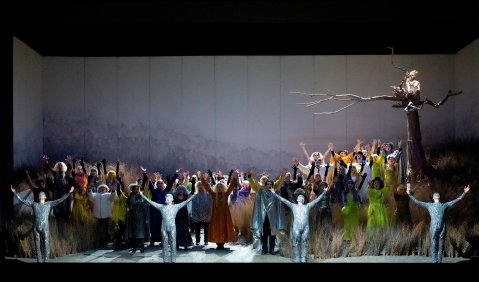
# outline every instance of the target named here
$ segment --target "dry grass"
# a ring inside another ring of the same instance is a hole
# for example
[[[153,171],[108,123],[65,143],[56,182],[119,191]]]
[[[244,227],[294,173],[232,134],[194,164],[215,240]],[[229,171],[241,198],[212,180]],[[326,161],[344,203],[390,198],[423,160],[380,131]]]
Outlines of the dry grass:
[[[419,200],[428,201],[433,192],[440,192],[442,202],[451,200],[462,194],[463,186],[470,183],[472,191],[466,198],[447,211],[448,230],[444,255],[451,257],[459,256],[472,247],[466,239],[479,236],[479,204],[479,194],[474,191],[479,185],[479,168],[476,164],[479,155],[479,151],[470,149],[478,146],[479,141],[469,140],[458,143],[447,143],[432,149],[428,152],[431,162],[437,171],[437,175],[432,179],[413,184],[414,196]],[[333,226],[316,228],[311,216],[310,251],[315,257],[328,258],[347,256],[376,255],[429,255],[429,216],[426,210],[411,203],[410,206],[414,227],[408,228],[398,225],[393,216],[395,206],[391,191],[387,198],[386,203],[390,225],[389,229],[376,232],[368,239],[366,235],[367,211],[367,204],[360,204],[360,224],[350,242],[343,241],[342,234],[343,218],[341,212],[341,205],[332,204]],[[90,220],[85,226],[75,226],[50,218],[50,234],[51,254],[55,257],[93,249],[98,247],[96,220]],[[14,243],[9,248],[17,257],[34,257],[33,228],[32,215],[18,215],[9,223],[10,241]],[[243,243],[253,242],[250,227],[254,198],[250,198],[240,205],[230,207],[234,225],[239,229]],[[135,181],[142,175],[138,166],[130,166],[123,163],[120,166],[120,173],[126,185]],[[290,257],[289,233],[282,232],[278,236],[280,243],[280,255]],[[33,180],[42,175],[41,168],[29,168]],[[16,187],[19,192],[29,188],[23,180]],[[15,173],[19,179],[23,178],[23,171]],[[109,163],[107,169],[114,169],[114,163]],[[287,216],[287,226],[290,226],[291,217]],[[86,164],[88,172],[90,164]]]
[[[251,229],[251,221],[254,203],[254,198],[248,198],[238,204],[232,205],[230,208],[230,212],[232,217],[233,225],[238,229],[240,237],[239,235],[238,239],[242,238],[241,241],[245,243],[251,243],[253,240]]]
[[[358,228],[357,228],[355,233],[353,234],[351,242],[351,246],[353,247],[355,257],[356,256],[360,256],[364,254],[367,240],[366,230],[363,225]]]
[[[387,230],[378,230],[374,231],[368,240],[365,226],[358,227],[351,241],[347,242],[342,240],[342,229],[337,227],[320,229],[313,233],[310,237],[310,250],[316,258],[323,258],[321,259],[349,256],[358,256],[365,255],[378,256],[382,255],[393,256],[415,255],[422,256],[429,256],[430,243],[428,225],[423,222],[419,222],[412,228],[397,225],[393,225]],[[465,253],[467,249],[471,247],[466,238],[466,234],[469,236],[479,236],[479,223],[469,228],[465,225],[456,226],[448,225],[448,230],[444,250],[444,257],[457,257]]]
[[[59,257],[74,253],[81,252],[100,247],[98,237],[98,230],[96,220],[92,219],[88,221],[85,225],[77,226],[72,225],[68,222],[51,217],[49,221],[50,232],[49,236],[50,248],[52,257]],[[33,226],[33,218],[31,214],[21,214],[11,221],[8,227],[10,238],[14,245],[12,250],[15,256],[24,257],[36,257],[35,248]]]
[[[466,252],[468,245],[468,244],[464,235],[465,233],[466,235],[466,227],[463,225],[457,228],[453,228],[449,230],[446,238],[444,255],[447,256],[452,257],[456,257]]]

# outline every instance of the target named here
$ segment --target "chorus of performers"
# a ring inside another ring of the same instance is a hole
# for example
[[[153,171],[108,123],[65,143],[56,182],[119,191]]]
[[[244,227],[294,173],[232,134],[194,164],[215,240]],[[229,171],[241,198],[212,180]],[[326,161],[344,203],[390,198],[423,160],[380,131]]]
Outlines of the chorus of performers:
[[[25,171],[26,179],[34,194],[34,201],[26,201],[15,194],[24,204],[33,207],[35,219],[35,242],[48,241],[48,216],[51,208],[56,219],[69,222],[74,226],[81,226],[94,219],[98,225],[98,240],[103,247],[109,244],[115,249],[130,248],[130,254],[145,252],[145,244],[153,248],[157,242],[161,246],[164,262],[176,262],[177,251],[190,249],[195,246],[214,244],[217,250],[226,250],[225,244],[236,242],[241,233],[233,221],[231,210],[250,202],[252,207],[249,220],[251,233],[260,246],[262,255],[277,255],[280,241],[277,236],[282,232],[289,237],[293,262],[306,262],[308,258],[308,243],[312,231],[333,226],[332,207],[338,206],[342,217],[341,226],[344,240],[349,241],[360,223],[360,206],[367,207],[366,233],[368,237],[375,231],[388,229],[391,224],[401,224],[407,227],[411,226],[410,200],[429,210],[432,219],[431,234],[437,234],[438,239],[430,237],[434,247],[433,262],[440,262],[442,257],[445,209],[456,201],[439,205],[439,195],[435,195],[434,202],[426,203],[416,200],[406,188],[404,169],[401,164],[402,144],[383,143],[375,138],[369,145],[358,139],[350,152],[345,149],[335,150],[334,144],[329,143],[324,153],[316,151],[309,154],[304,143],[299,143],[304,159],[293,158],[290,168],[284,168],[279,172],[258,172],[253,166],[243,171],[237,168],[229,168],[228,175],[206,168],[193,174],[186,170],[179,169],[171,176],[139,166],[138,175],[125,177],[125,166],[118,161],[109,164],[106,159],[91,164],[69,156],[63,161],[57,161],[51,168],[48,156],[43,157],[44,170],[33,180],[30,171]],[[49,250],[37,250],[39,261],[48,261]],[[394,218],[388,218],[388,209],[394,209]],[[44,248],[49,249],[48,243],[43,242]]]

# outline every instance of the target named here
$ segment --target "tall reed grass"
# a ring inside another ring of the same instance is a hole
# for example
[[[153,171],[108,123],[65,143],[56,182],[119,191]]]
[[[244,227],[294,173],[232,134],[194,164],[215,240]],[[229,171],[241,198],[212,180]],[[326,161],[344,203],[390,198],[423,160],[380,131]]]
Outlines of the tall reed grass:
[[[479,156],[479,150],[474,150],[479,144],[479,140],[465,140],[461,141],[445,143],[429,149],[427,155],[437,172],[436,177],[413,184],[414,197],[423,201],[430,201],[433,192],[440,192],[442,202],[454,199],[462,193],[465,185],[469,184],[472,190],[467,197],[448,210],[446,215],[448,228],[444,255],[451,257],[460,256],[472,249],[471,242],[479,238],[479,193],[473,191],[479,187],[479,167],[477,163]],[[370,237],[366,236],[367,204],[360,204],[360,224],[350,241],[343,241],[343,219],[340,205],[332,204],[333,226],[314,226],[314,213],[311,217],[310,252],[317,258],[332,258],[346,256],[381,255],[429,255],[429,216],[426,210],[411,203],[410,208],[414,225],[407,227],[397,223],[393,215],[395,206],[391,191],[387,198],[386,203],[390,224],[389,229],[374,231]],[[78,226],[51,217],[50,222],[50,237],[51,253],[53,257],[99,248],[98,227],[93,217],[84,225]],[[8,246],[10,252],[19,257],[34,257],[33,227],[32,214],[18,214],[8,225],[10,246]],[[247,244],[253,241],[250,228],[254,199],[254,193],[249,200],[230,207],[233,222],[238,232],[238,242]],[[135,181],[142,176],[138,166],[132,166],[121,163],[120,168],[122,178],[126,185]],[[280,255],[290,257],[289,235],[287,230],[277,235],[280,242]],[[33,167],[29,169],[33,179],[43,174],[41,169]],[[18,192],[29,187],[22,181],[17,187]],[[287,226],[290,226],[291,219],[288,211]],[[109,164],[107,170],[114,169],[115,164]],[[21,177],[23,170],[14,175]],[[87,172],[91,165],[87,163]]]

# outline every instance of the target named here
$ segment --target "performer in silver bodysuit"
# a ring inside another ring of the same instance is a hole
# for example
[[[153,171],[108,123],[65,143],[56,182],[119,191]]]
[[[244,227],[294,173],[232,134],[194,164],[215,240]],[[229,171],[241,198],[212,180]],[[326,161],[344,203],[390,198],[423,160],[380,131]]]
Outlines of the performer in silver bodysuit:
[[[469,185],[464,188],[464,193],[459,197],[454,200],[444,203],[439,202],[440,198],[439,193],[434,193],[433,198],[434,202],[425,202],[419,201],[413,197],[410,193],[410,185],[408,182],[407,187],[407,193],[413,202],[419,206],[426,208],[428,211],[431,219],[430,228],[430,240],[431,242],[430,251],[433,263],[442,263],[444,243],[446,236],[445,211],[446,213],[447,209],[459,201],[464,198],[465,194],[470,190]]]
[[[189,203],[197,194],[195,194],[189,198],[185,201],[179,204],[173,204],[173,194],[166,194],[166,205],[161,204],[154,202],[150,200],[142,194],[140,195],[151,205],[160,211],[162,216],[162,220],[161,229],[163,241],[163,258],[164,262],[176,262],[176,226],[175,219],[178,211]]]
[[[48,220],[51,209],[55,206],[66,200],[71,194],[74,190],[74,187],[71,187],[70,191],[57,200],[51,201],[46,202],[46,195],[43,191],[39,193],[39,203],[32,201],[23,199],[17,194],[15,189],[11,186],[12,191],[19,201],[33,209],[34,221],[34,235],[37,259],[37,262],[48,262],[50,253],[49,238],[49,220]],[[42,250],[42,241],[44,245],[44,250]]]
[[[329,188],[325,188],[323,193],[314,200],[308,204],[304,204],[304,200],[305,200],[303,195],[298,195],[297,200],[298,204],[294,204],[275,193],[274,189],[271,189],[271,191],[275,197],[276,197],[292,210],[293,217],[292,222],[292,227],[290,230],[290,239],[292,247],[292,262],[306,262],[307,255],[309,243],[309,214],[312,208],[324,198]],[[300,249],[302,251],[299,253]]]

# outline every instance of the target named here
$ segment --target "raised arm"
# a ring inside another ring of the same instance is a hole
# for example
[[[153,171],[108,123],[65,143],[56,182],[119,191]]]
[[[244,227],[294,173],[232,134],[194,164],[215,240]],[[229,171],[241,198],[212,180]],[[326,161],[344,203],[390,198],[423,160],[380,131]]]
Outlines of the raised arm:
[[[213,175],[213,173],[209,168],[208,171],[207,170],[209,177],[210,175],[211,182],[214,186],[216,184],[216,180]]]
[[[201,178],[201,182],[204,188],[209,194],[213,196],[214,194],[215,196],[215,192],[212,189],[208,182],[206,181],[207,175],[206,173],[202,172],[200,178]]]
[[[361,175],[362,178],[360,184],[359,184],[357,189],[360,190],[361,190],[362,187],[367,176],[367,173],[365,173]]]
[[[102,177],[103,175],[102,171],[101,170],[101,162],[97,162],[95,165],[96,168],[98,172],[98,176]]]
[[[277,198],[283,203],[291,209],[292,209],[294,204],[289,201],[285,199],[279,195],[275,193],[274,189],[271,189],[271,191],[273,194],[273,196]]]
[[[16,196],[19,201],[23,203],[23,204],[28,206],[31,207],[33,206],[33,201],[23,199],[17,194],[15,189],[14,189],[12,185],[11,186],[11,190],[15,196]]]
[[[328,154],[333,150],[333,146],[331,142],[330,144],[329,142],[327,150],[324,152],[322,160],[322,165],[326,164],[326,160],[325,162],[326,158],[327,154]]]
[[[107,165],[107,161],[104,157],[102,160],[104,175],[107,175],[107,168],[106,163]],[[117,167],[119,170],[119,160],[117,163]],[[118,176],[118,171],[116,173]]]
[[[429,203],[423,202],[418,200],[413,196],[410,194],[410,189],[408,186],[407,191],[407,193],[412,201],[417,205],[425,208],[429,208],[427,207],[431,204]]]
[[[45,173],[53,171],[52,167],[49,164],[49,159],[47,155],[44,155],[42,158],[44,166]]]
[[[185,201],[175,205],[179,208],[177,209],[180,209],[186,206],[193,198],[197,196],[197,194],[194,194],[191,196]]]
[[[232,168],[229,172],[227,183],[228,186],[231,182],[232,175],[234,171]]]
[[[284,179],[283,174],[284,176],[283,172],[282,174],[278,176],[275,180],[273,184],[274,189],[278,189],[280,186],[282,182],[283,177]]]
[[[178,177],[179,170],[176,170],[175,173],[172,178],[171,178],[167,176],[166,191],[169,192],[172,190],[175,182]]]
[[[142,166],[140,166],[140,168],[142,171],[142,183],[141,190],[144,191],[145,189],[145,185],[148,180],[147,170]]]
[[[449,207],[453,206],[454,204],[463,199],[466,194],[466,192],[467,194],[470,188],[469,185],[464,188],[464,192],[457,198],[451,201],[445,203],[446,206]]]
[[[83,156],[82,158],[81,156],[80,162],[82,169],[83,173],[86,175],[88,175],[87,172],[84,162]]]
[[[307,204],[306,205],[307,208],[311,208],[315,205],[325,197],[327,192],[328,192],[328,188],[325,188],[324,192],[322,193],[315,199],[311,202]]]
[[[307,151],[305,145],[305,143],[301,141],[299,144],[299,145],[301,148],[304,154],[306,159],[306,162],[307,164],[310,160],[310,156]]]
[[[313,177],[314,176],[315,162],[311,162],[311,167],[308,174],[307,179],[307,181],[310,181],[311,177]]]
[[[371,149],[368,153],[371,155],[376,153],[376,148],[378,141],[377,139],[373,139],[372,142]]]
[[[194,194],[196,193],[196,186],[195,188],[196,182],[196,178],[194,177],[192,177],[191,184],[191,193]]]
[[[258,186],[256,180],[250,175],[248,175],[248,180],[250,184],[252,191],[256,192],[258,190]]]
[[[73,193],[74,189],[74,187],[72,186],[69,192],[65,194],[60,198],[56,200],[48,202],[46,202],[50,204],[50,207],[53,207],[59,204],[64,201]]]
[[[149,199],[144,195],[142,194],[144,193],[140,193],[141,197],[143,197],[143,199],[144,199],[151,205],[157,209],[160,210],[160,208],[162,205],[158,203],[154,202]]]
[[[325,170],[324,175],[322,181],[325,181],[326,183],[329,168],[330,166],[329,162],[328,164],[325,165]]]
[[[237,187],[238,181],[238,171],[231,172],[232,170],[230,172],[230,177],[232,174],[232,178],[233,178],[227,189],[226,194],[227,195],[228,195],[232,192],[235,187]]]

